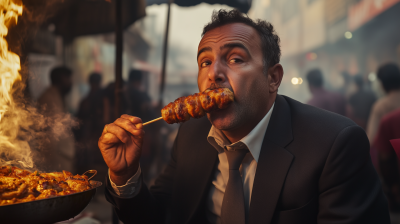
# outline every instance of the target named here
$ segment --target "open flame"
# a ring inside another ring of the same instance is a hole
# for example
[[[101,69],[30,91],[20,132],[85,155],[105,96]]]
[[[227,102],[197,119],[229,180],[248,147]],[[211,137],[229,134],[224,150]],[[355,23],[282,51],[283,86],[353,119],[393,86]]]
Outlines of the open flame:
[[[22,0],[0,0],[0,166],[7,165],[22,166],[26,169],[31,169],[35,168],[43,169],[46,162],[44,158],[44,154],[55,153],[55,149],[51,149],[47,144],[52,141],[58,141],[58,140],[72,135],[71,128],[79,124],[67,113],[61,113],[54,116],[45,116],[31,103],[21,98],[25,85],[22,81],[20,72],[21,68],[20,59],[18,55],[10,51],[6,38],[10,26],[16,24],[23,11]],[[26,14],[32,13],[24,8]],[[27,18],[28,20],[33,18]]]
[[[14,105],[12,97],[11,92],[14,82],[21,79],[19,72],[21,68],[20,63],[20,59],[18,55],[8,50],[8,44],[5,37],[8,33],[8,26],[14,22],[16,23],[18,19],[18,16],[22,15],[22,5],[18,5],[13,2],[13,0],[0,0],[0,8],[2,13],[0,15],[0,82],[1,86],[0,91],[0,122],[4,118],[4,114],[11,109]]]
[[[4,161],[0,161],[0,164],[5,163],[11,163],[11,161],[16,161],[27,167],[32,167],[33,165],[32,159],[30,155],[31,153],[29,145],[26,141],[22,141],[18,139],[18,133],[23,119],[15,119],[16,115],[18,118],[19,105],[13,100],[13,86],[16,81],[21,80],[21,76],[19,72],[21,69],[20,60],[19,56],[8,49],[8,44],[5,37],[8,33],[9,26],[17,23],[18,16],[22,16],[23,6],[15,0],[0,0],[0,83],[0,155]],[[15,149],[20,152],[15,153]]]

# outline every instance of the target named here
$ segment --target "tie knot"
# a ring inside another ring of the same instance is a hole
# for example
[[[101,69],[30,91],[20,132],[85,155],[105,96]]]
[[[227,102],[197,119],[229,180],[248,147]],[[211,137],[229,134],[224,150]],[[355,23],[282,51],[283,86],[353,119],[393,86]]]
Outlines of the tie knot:
[[[229,167],[230,170],[238,170],[244,158],[248,151],[247,147],[242,149],[230,150],[225,149],[225,152],[227,156]]]

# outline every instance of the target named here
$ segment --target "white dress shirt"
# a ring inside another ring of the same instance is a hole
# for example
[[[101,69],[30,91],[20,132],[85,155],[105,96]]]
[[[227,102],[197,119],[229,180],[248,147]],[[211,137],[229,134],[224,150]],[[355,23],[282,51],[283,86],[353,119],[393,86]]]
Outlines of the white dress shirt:
[[[224,150],[225,146],[229,150],[238,147],[243,148],[243,144],[248,147],[249,152],[243,160],[239,170],[242,175],[245,205],[246,220],[247,218],[250,205],[253,185],[259,156],[264,137],[267,129],[274,106],[274,104],[269,111],[250,133],[239,141],[232,144],[221,131],[212,126],[209,133],[207,140],[218,152],[219,161],[212,182],[211,188],[208,195],[206,206],[206,215],[209,222],[218,224],[221,223],[220,217],[222,204],[225,190],[229,177],[229,164]],[[112,186],[115,192],[121,197],[132,198],[141,190],[136,188],[141,186],[140,181],[141,170],[139,168],[136,174],[129,179],[125,185],[121,186],[116,185],[110,180]]]

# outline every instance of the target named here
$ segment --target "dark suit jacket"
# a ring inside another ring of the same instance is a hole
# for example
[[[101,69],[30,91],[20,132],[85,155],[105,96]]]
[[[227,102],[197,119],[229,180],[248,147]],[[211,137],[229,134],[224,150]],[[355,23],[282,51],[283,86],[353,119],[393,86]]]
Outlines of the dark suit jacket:
[[[371,223],[390,224],[387,202],[383,194],[380,182],[369,155],[369,142],[364,131],[352,121],[342,116],[300,103],[290,98],[278,95],[268,128],[263,141],[254,182],[249,213],[248,224],[312,224],[355,223],[366,224]],[[113,205],[120,219],[125,223],[205,223],[205,202],[218,159],[217,150],[208,143],[207,138],[211,125],[206,118],[192,120],[182,124],[174,144],[171,161],[165,170],[158,178],[153,186],[149,189],[143,184],[138,195],[130,199],[119,198],[111,189],[108,178],[106,196]]]

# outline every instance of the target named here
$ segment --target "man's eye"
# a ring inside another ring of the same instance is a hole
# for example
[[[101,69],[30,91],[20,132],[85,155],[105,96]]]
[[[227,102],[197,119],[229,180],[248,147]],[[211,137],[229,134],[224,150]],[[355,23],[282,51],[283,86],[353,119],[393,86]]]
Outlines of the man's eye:
[[[238,63],[242,62],[242,60],[235,58],[230,60],[229,59],[229,63],[233,64],[234,63]]]
[[[201,67],[205,67],[211,64],[210,62],[203,62],[202,64],[201,62]]]

